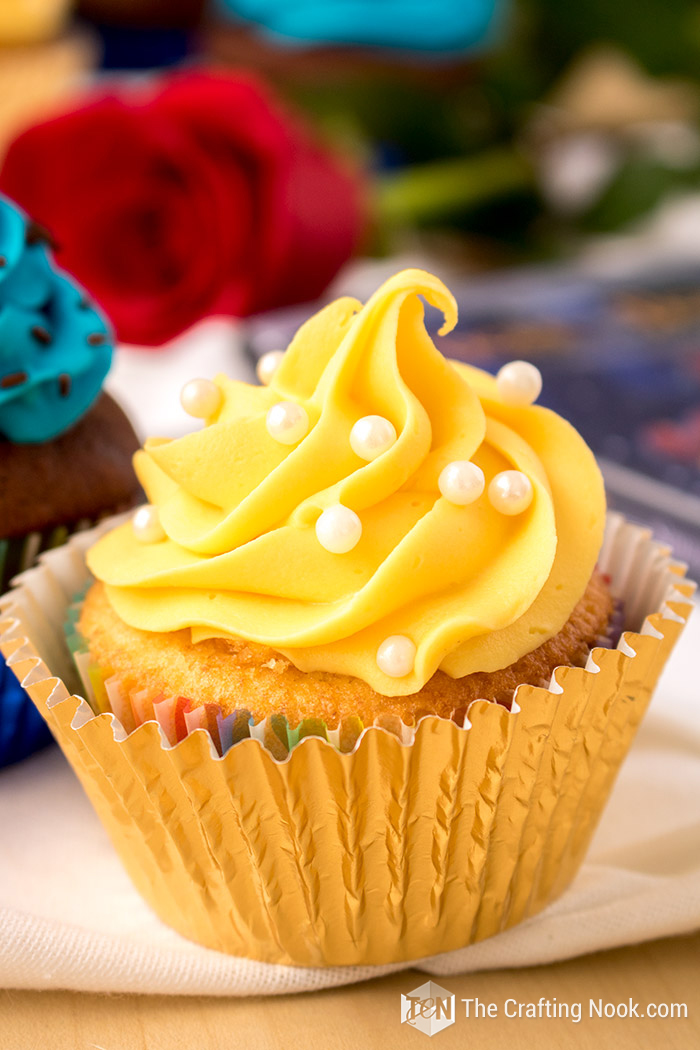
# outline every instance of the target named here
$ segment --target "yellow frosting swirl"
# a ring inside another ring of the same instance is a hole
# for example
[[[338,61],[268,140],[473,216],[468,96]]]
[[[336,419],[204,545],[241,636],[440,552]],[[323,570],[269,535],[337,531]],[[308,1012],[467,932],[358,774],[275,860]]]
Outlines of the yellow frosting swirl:
[[[342,673],[360,677],[385,696],[417,692],[439,667],[453,677],[503,668],[560,631],[585,589],[601,546],[605,507],[602,480],[590,450],[569,423],[541,406],[515,407],[501,402],[494,378],[479,370],[443,359],[424,328],[422,297],[444,312],[443,334],[456,324],[456,303],[446,287],[429,273],[409,269],[388,280],[365,305],[346,297],[322,309],[298,331],[269,387],[259,387],[217,376],[222,405],[201,430],[176,440],[152,439],[135,458],[136,470],[152,504],[157,505],[166,540],[148,545],[138,541],[130,522],[117,528],[92,547],[87,560],[119,616],[134,627],[159,632],[191,627],[193,638],[237,636],[278,649],[302,670]],[[535,495],[528,509],[515,517],[501,514],[484,495],[468,506],[456,506],[439,494],[438,478],[445,465],[456,460],[471,460],[483,470],[487,481],[503,470],[517,469],[530,477]],[[358,513],[363,533],[353,551],[329,554],[316,539],[315,522],[323,510],[339,503]],[[398,434],[395,444],[370,463],[358,458],[348,440],[353,423],[369,414],[390,419]],[[310,424],[307,436],[292,448],[275,441],[266,430],[266,412],[279,401],[295,401],[306,409]],[[414,670],[399,680],[383,674],[377,663],[377,647],[391,635],[406,635],[417,646]]]

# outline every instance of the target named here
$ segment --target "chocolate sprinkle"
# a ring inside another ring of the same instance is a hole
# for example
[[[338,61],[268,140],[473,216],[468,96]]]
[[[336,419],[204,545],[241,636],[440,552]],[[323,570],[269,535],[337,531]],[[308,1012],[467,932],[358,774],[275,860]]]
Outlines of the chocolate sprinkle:
[[[0,255],[0,268],[4,268],[6,266],[7,262],[5,256]]]
[[[11,373],[4,376],[0,379],[0,389],[9,389],[21,385],[27,381],[29,375],[25,372],[21,371],[19,372]]]
[[[92,306],[91,300],[86,296],[83,296],[78,303],[78,308],[82,310],[86,310],[91,308]]]
[[[49,331],[44,327],[40,325],[35,325],[30,330],[31,335],[40,343],[44,345],[50,345],[52,342],[52,337]]]
[[[52,250],[56,251],[58,246],[55,240],[49,231],[44,227],[38,223],[32,220],[27,225],[25,236],[26,245],[47,244]]]
[[[106,337],[104,333],[92,333],[87,336],[87,343],[91,346],[98,346],[104,344],[106,340]]]
[[[71,379],[70,375],[64,373],[59,375],[59,387],[60,395],[65,398],[69,396],[71,389]]]

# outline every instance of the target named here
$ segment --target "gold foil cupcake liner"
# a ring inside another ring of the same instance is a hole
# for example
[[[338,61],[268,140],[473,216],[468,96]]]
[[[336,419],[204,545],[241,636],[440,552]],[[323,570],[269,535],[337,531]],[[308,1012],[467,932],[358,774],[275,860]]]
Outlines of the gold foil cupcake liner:
[[[197,729],[173,746],[155,719],[129,732],[111,712],[98,714],[74,692],[79,684],[62,628],[72,599],[89,582],[83,554],[104,526],[45,556],[41,565],[19,577],[17,588],[0,601],[0,648],[48,722],[81,781],[136,886],[163,920],[187,937],[214,949],[268,962],[307,965],[376,964],[412,960],[461,947],[494,934],[534,914],[565,889],[577,871],[614,780],[665,663],[691,609],[693,585],[683,579],[684,569],[646,532],[611,514],[599,566],[611,577],[613,593],[625,600],[626,628],[616,650],[594,649],[585,668],[557,667],[548,688],[520,685],[511,710],[479,699],[470,706],[463,726],[432,715],[396,734],[376,726],[365,729],[347,754],[320,737],[306,736],[281,760],[253,736],[233,744],[221,758],[207,729]]]

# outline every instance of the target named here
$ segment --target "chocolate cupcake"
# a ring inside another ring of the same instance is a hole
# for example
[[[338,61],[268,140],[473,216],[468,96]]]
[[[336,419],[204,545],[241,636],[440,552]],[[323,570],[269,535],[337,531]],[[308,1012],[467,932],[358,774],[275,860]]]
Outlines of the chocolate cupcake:
[[[50,237],[5,197],[0,197],[0,592],[4,592],[14,576],[32,565],[41,551],[59,545],[76,529],[88,527],[104,516],[133,505],[141,492],[130,461],[139,441],[125,416],[111,398],[102,392],[102,384],[111,362],[113,343],[110,327],[84,291],[52,263]],[[0,765],[33,749],[31,723],[39,739],[46,737],[45,728],[10,676],[3,676],[0,710],[6,747],[0,747]],[[11,733],[12,717],[17,717],[18,733]]]
[[[79,527],[85,528],[107,515],[132,506],[139,500],[140,488],[131,464],[131,458],[138,445],[138,440],[125,414],[109,395],[100,391],[96,400],[74,424],[51,440],[21,444],[6,438],[0,439],[0,500],[2,583],[5,590],[14,574],[28,567],[42,550],[58,544]],[[62,372],[53,380],[62,399],[69,400],[71,380],[69,372]]]

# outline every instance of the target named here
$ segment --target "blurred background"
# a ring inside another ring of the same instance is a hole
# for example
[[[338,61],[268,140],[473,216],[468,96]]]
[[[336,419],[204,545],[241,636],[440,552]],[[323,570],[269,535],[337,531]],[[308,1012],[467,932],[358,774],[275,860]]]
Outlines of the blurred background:
[[[460,301],[460,326],[439,344],[443,352],[493,370],[514,357],[535,361],[546,379],[541,401],[570,417],[600,457],[612,503],[667,537],[679,556],[700,572],[700,7],[689,0],[580,0],[575,6],[550,0],[176,0],[4,0],[0,5],[0,190],[19,202],[55,238],[58,262],[74,273],[111,317],[121,342],[110,384],[142,433],[182,433],[189,425],[177,398],[183,381],[219,371],[252,379],[256,356],[284,345],[317,304],[341,292],[366,298],[386,275],[406,265],[420,265],[442,276]]]

